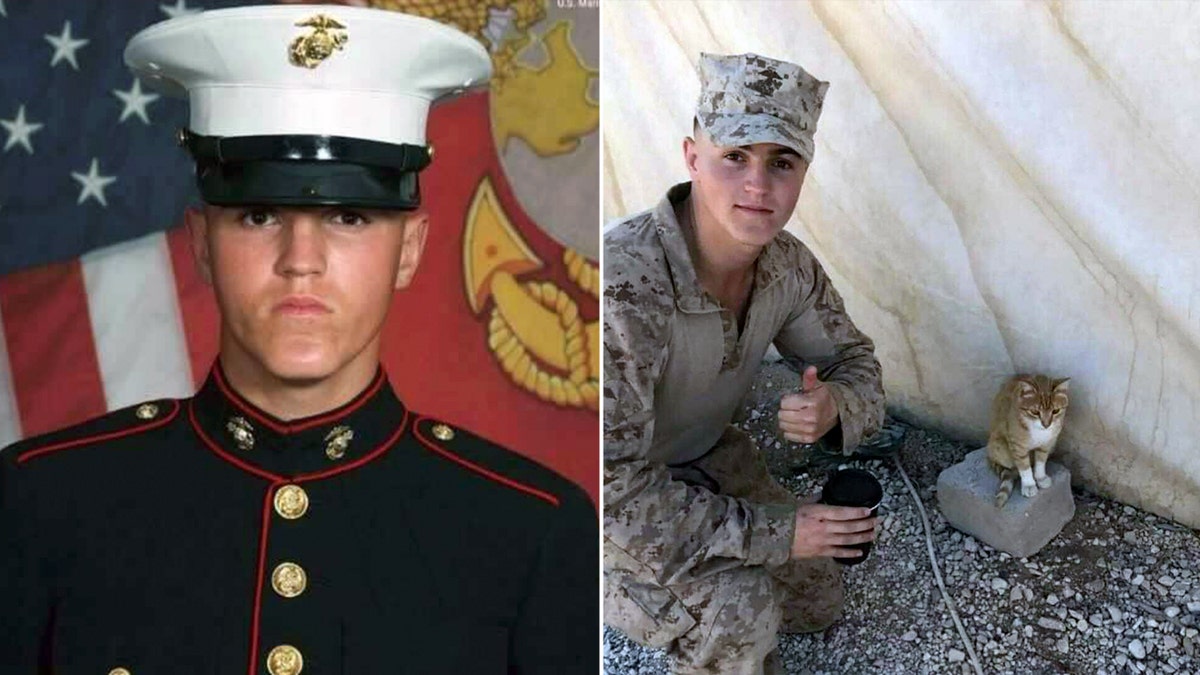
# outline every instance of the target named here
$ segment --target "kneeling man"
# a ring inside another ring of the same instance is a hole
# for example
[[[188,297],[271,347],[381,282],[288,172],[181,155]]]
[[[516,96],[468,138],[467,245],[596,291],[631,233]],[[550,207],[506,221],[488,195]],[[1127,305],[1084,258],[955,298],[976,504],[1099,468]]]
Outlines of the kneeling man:
[[[776,633],[822,630],[841,616],[841,571],[831,558],[860,555],[848,546],[874,539],[875,520],[867,510],[802,503],[769,476],[762,455],[745,433],[729,425],[770,344],[806,364],[799,392],[782,397],[778,422],[787,440],[831,445],[848,453],[879,427],[885,409],[879,366],[870,340],[855,328],[824,271],[810,250],[783,229],[795,207],[814,150],[813,136],[827,86],[796,65],[749,54],[701,57],[701,94],[692,137],[682,143],[691,182],[673,186],[655,209],[629,217],[606,232],[604,266],[604,515],[605,621],[638,642],[667,649],[675,673],[780,673]]]

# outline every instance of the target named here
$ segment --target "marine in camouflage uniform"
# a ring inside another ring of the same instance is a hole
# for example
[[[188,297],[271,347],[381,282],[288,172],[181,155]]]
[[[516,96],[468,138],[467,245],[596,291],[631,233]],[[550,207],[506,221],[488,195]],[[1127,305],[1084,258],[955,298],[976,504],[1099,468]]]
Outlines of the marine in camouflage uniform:
[[[655,209],[629,217],[605,235],[604,533],[605,621],[641,644],[666,648],[676,673],[739,673],[782,672],[776,649],[776,633],[823,630],[842,614],[841,570],[830,558],[790,559],[798,499],[769,476],[761,453],[746,434],[729,425],[772,341],[785,356],[816,366],[836,405],[840,423],[821,440],[849,452],[880,426],[884,405],[879,365],[870,339],[856,329],[825,272],[806,245],[782,231],[759,253],[744,327],[739,331],[737,318],[701,287],[684,230],[690,227],[691,184],[675,185]],[[697,114],[698,126],[722,147],[778,142],[812,161],[813,137],[826,86],[795,65],[749,54],[738,56],[702,56],[700,71],[702,93]]]

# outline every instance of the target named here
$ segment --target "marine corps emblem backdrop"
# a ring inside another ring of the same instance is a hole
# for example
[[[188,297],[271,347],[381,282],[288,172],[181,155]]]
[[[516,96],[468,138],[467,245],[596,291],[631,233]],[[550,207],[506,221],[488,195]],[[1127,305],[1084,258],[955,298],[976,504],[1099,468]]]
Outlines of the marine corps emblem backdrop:
[[[522,0],[464,3],[447,0],[376,0],[372,5],[443,21],[478,39],[492,56],[494,75],[489,88],[467,93],[432,109],[428,133],[436,156],[422,177],[423,202],[432,219],[425,257],[411,289],[397,295],[384,339],[383,362],[400,396],[413,409],[444,417],[550,466],[580,484],[596,499],[598,492],[598,128],[598,13],[595,8],[561,8],[551,0]],[[207,372],[217,351],[217,311],[211,292],[194,271],[181,219],[185,206],[198,203],[188,154],[168,140],[186,123],[186,103],[158,96],[133,79],[120,59],[125,43],[137,30],[158,20],[195,11],[250,3],[181,0],[110,3],[0,1],[0,325],[0,446],[152,397],[190,395]],[[345,42],[328,48],[354,49],[352,25]],[[280,58],[289,59],[289,45],[280,45]],[[320,10],[336,20],[336,5]]]

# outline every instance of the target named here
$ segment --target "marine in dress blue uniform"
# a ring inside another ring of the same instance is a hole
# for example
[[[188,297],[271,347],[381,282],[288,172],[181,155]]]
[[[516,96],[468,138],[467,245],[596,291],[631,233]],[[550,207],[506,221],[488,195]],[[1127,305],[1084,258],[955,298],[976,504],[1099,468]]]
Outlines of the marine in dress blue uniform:
[[[218,360],[198,393],[189,399],[148,401],[54,433],[24,440],[0,452],[0,672],[131,675],[171,673],[370,674],[374,673],[565,674],[598,672],[598,538],[596,512],[585,492],[554,472],[453,425],[410,410],[396,397],[382,368],[359,394],[336,408],[302,418],[280,419],[241,396]],[[134,37],[125,56],[136,72],[162,88],[191,94],[192,120],[180,139],[195,158],[201,194],[209,204],[353,205],[407,210],[418,206],[417,174],[430,160],[423,127],[430,100],[487,79],[488,58],[476,43],[442,25],[389,12],[303,7],[227,9],[164,22]],[[364,96],[381,109],[359,115],[335,114],[361,104]]]

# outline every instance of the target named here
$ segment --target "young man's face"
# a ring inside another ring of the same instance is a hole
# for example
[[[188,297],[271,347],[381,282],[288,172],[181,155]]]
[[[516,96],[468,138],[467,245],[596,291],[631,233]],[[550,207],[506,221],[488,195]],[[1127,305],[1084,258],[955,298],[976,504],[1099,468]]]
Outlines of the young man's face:
[[[365,210],[340,207],[286,208],[205,206],[203,211],[190,210],[187,218],[198,265],[214,289],[223,320],[222,351],[226,357],[231,349],[263,367],[278,379],[310,381],[326,378],[356,359],[377,360],[379,334],[395,290],[409,285],[423,250],[428,217],[418,212]]]
[[[707,211],[731,240],[747,246],[763,247],[782,230],[794,210],[808,165],[796,152],[785,146],[772,143],[761,143],[745,146],[723,146],[715,144],[706,134],[698,130],[695,136],[684,141],[684,152],[698,207]]]

